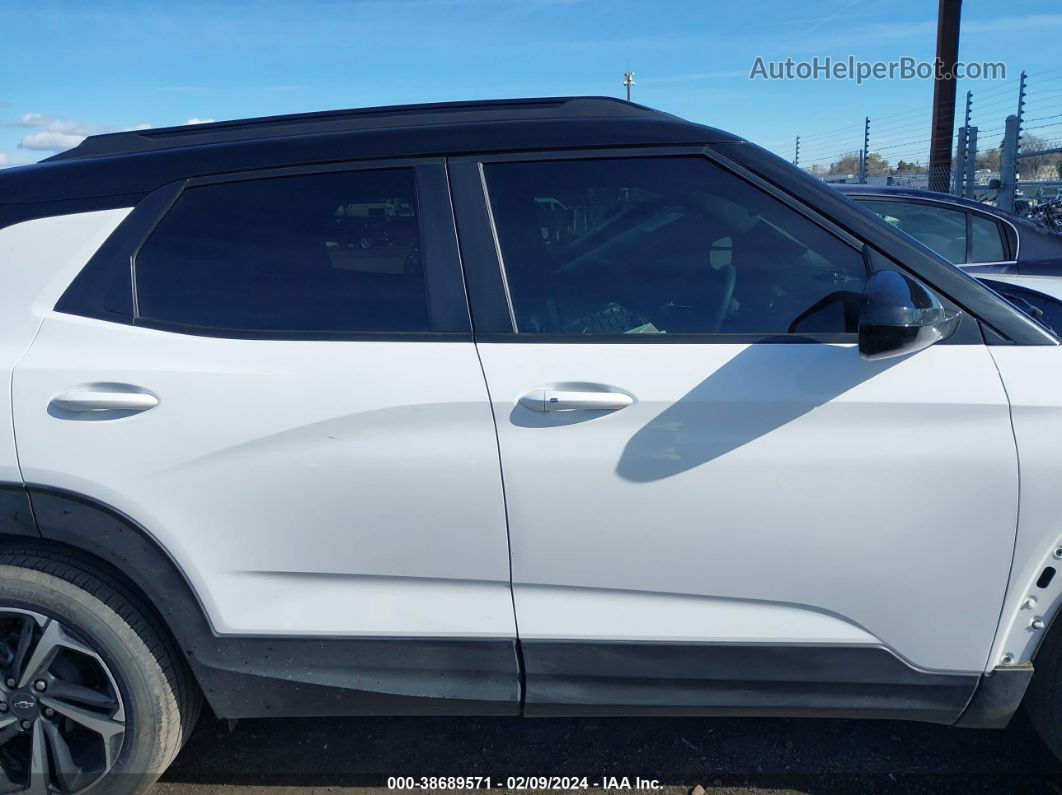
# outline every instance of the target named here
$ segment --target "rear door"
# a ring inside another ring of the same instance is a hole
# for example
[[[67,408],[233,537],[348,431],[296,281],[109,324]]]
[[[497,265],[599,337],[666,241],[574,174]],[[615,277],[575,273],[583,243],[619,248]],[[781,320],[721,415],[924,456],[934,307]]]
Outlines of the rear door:
[[[813,214],[699,154],[648,156],[644,152],[467,161],[452,170],[479,345],[499,431],[511,539],[514,599],[527,673],[526,705],[529,712],[726,710],[858,712],[955,719],[985,665],[1008,577],[1017,511],[1017,467],[1006,396],[975,324],[961,336],[912,356],[876,362],[862,361],[855,346],[858,305],[869,267],[860,243]]]
[[[75,492],[114,507],[149,529],[187,574],[219,635],[463,638],[507,648],[515,701],[514,627],[503,503],[492,414],[469,326],[444,168],[440,161],[288,171],[201,180],[165,188],[139,205],[52,309],[45,311],[38,337],[14,374],[14,409],[22,471],[28,483]]]

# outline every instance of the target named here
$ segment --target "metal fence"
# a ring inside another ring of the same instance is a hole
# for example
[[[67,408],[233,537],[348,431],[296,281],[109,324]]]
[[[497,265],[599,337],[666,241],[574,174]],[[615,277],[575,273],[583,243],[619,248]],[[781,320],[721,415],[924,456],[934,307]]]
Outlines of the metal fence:
[[[1005,209],[1022,211],[1042,200],[1062,196],[1062,66],[1030,74],[1025,74],[987,89],[958,93],[953,166],[945,173],[932,173],[926,165],[930,144],[931,110],[927,107],[892,114],[868,116],[836,129],[808,136],[797,135],[789,147],[780,141],[768,147],[825,181],[891,185],[938,190],[994,203]]]

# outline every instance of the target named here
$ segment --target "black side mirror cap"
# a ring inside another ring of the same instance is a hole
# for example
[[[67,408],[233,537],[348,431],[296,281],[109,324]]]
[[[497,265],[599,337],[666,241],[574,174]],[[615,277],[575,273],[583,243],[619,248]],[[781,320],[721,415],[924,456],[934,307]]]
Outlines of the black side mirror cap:
[[[858,344],[860,355],[866,360],[876,360],[906,355],[922,350],[952,335],[958,327],[962,312],[947,309],[929,289],[914,279],[895,271],[880,271],[871,275],[864,289],[860,306]]]

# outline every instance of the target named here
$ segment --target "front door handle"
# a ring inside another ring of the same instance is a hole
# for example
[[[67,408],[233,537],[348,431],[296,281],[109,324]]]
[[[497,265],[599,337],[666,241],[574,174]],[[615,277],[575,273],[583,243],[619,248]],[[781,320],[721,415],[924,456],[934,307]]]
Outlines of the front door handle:
[[[622,409],[633,404],[634,400],[631,396],[620,392],[573,391],[569,390],[537,389],[529,392],[520,398],[520,404],[532,410],[545,412],[582,409],[612,411]]]
[[[150,409],[158,405],[158,397],[146,392],[86,387],[76,387],[67,390],[52,399],[50,405],[63,411],[73,413],[122,411],[123,412],[138,412]]]

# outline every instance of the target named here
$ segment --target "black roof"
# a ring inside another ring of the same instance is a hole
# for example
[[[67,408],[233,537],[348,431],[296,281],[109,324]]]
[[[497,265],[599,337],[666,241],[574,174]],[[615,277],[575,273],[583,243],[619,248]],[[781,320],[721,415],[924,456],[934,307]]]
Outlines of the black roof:
[[[273,116],[105,134],[88,137],[77,147],[47,159],[52,161],[159,150],[220,143],[331,132],[382,131],[421,126],[460,128],[466,125],[495,121],[515,122],[537,120],[567,121],[588,119],[618,121],[637,118],[677,118],[644,106],[610,97],[558,97],[400,105]]]
[[[34,165],[0,171],[0,204],[83,200],[89,197],[138,197],[171,181],[187,177],[293,165],[371,159],[647,145],[703,144],[742,140],[730,134],[693,123],[667,113],[610,97],[560,97],[424,104],[319,112],[114,133],[89,137],[77,147]]]

